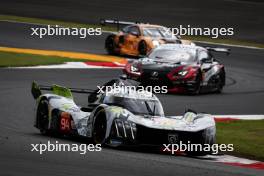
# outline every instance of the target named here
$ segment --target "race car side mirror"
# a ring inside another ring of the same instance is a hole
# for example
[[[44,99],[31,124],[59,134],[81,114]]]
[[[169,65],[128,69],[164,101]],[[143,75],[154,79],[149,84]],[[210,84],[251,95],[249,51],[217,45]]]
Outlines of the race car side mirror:
[[[41,96],[42,93],[41,92],[40,88],[36,82],[34,81],[33,80],[31,87],[31,92],[34,99],[36,99],[40,96]]]
[[[197,114],[198,113],[194,110],[190,109],[185,109],[185,113],[190,112],[195,113],[193,114]]]
[[[200,63],[212,63],[212,59],[204,58],[203,57],[200,61],[202,62]]]

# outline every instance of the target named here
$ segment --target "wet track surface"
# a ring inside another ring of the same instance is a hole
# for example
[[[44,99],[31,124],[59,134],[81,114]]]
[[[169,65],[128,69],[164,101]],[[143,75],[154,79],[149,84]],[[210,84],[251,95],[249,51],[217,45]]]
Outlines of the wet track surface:
[[[215,163],[197,159],[179,156],[171,156],[154,153],[138,152],[127,150],[118,150],[103,148],[102,152],[90,152],[85,155],[81,155],[76,152],[52,152],[41,155],[35,152],[30,152],[31,147],[30,143],[47,143],[47,140],[57,140],[63,143],[75,143],[80,141],[52,138],[41,136],[37,130],[33,127],[34,111],[33,110],[35,103],[30,93],[30,85],[33,80],[43,84],[51,84],[55,83],[70,87],[93,88],[121,74],[121,70],[101,70],[94,69],[84,70],[74,69],[70,70],[24,69],[0,69],[0,105],[1,109],[0,130],[0,151],[1,175],[97,175],[173,175],[217,175],[262,175],[264,172],[254,170],[228,166],[220,163]],[[238,48],[232,48],[232,54],[229,56],[219,55],[221,61],[226,65],[227,79],[227,85],[222,94],[208,94],[196,96],[178,95],[159,95],[167,115],[181,115],[187,107],[200,112],[206,112],[214,114],[263,114],[264,94],[264,51]],[[105,54],[103,47],[105,35],[96,38],[92,37],[87,39],[67,38],[57,38],[51,37],[43,39],[31,38],[29,29],[30,25],[0,22],[0,45],[4,46],[47,49],[91,52]],[[87,95],[76,95],[75,99],[78,104],[83,105],[87,104]]]

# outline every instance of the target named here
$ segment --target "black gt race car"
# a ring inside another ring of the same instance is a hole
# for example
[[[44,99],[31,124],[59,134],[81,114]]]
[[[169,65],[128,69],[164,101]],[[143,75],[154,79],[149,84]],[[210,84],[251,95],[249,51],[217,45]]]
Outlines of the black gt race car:
[[[149,86],[167,86],[168,92],[171,93],[186,93],[197,94],[201,92],[218,92],[220,93],[225,85],[225,72],[224,65],[217,60],[213,57],[212,52],[223,52],[227,54],[230,54],[230,49],[222,48],[215,48],[195,46],[179,44],[165,44],[160,46],[153,50],[150,54],[145,57],[138,60],[134,60],[127,63],[123,71],[130,78],[139,81],[142,85]]]

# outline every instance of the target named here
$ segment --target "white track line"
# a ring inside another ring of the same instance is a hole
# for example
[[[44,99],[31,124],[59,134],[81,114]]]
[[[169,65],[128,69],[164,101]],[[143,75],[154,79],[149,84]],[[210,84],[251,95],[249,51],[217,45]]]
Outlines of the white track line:
[[[237,119],[244,120],[262,120],[264,119],[264,115],[212,115],[213,117],[218,119],[225,118]]]
[[[113,67],[101,66],[89,65],[83,62],[67,62],[63,64],[53,65],[42,65],[36,66],[20,67],[8,67],[11,69],[103,69],[101,68],[108,69],[106,68],[111,69],[120,69],[120,67]]]
[[[251,164],[256,163],[261,161],[252,160],[238,157],[237,157],[229,155],[208,155],[203,158],[212,159],[214,159],[211,161],[215,162],[230,163],[234,163],[247,164]]]
[[[262,170],[264,170],[264,162],[242,158],[229,155],[208,155],[204,156],[201,156],[197,158],[204,159],[205,159],[209,161],[209,162],[213,162],[222,163],[229,165],[242,167],[247,168]]]
[[[262,120],[264,119],[264,115],[212,115],[212,117],[214,117],[216,119],[231,119],[246,120]],[[176,118],[182,117],[183,116],[172,116]]]
[[[264,48],[257,47],[251,46],[239,45],[233,44],[219,43],[212,42],[202,41],[196,40],[192,40],[192,41],[200,43],[209,44],[217,45],[226,46],[232,47],[243,48],[251,49],[264,50]]]

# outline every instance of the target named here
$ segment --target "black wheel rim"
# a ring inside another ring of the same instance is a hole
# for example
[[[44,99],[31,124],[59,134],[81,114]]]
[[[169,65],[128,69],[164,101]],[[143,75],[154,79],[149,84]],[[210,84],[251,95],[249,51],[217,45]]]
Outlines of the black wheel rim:
[[[193,93],[195,94],[199,94],[200,90],[200,83],[201,85],[200,75],[197,75],[196,80],[196,82],[194,86],[194,90]]]
[[[94,141],[95,143],[102,144],[104,142],[106,130],[106,124],[104,118],[98,117],[97,117],[94,127],[94,133],[93,131]]]
[[[109,53],[113,53],[114,51],[114,43],[113,38],[108,38],[106,41],[106,48]]]

